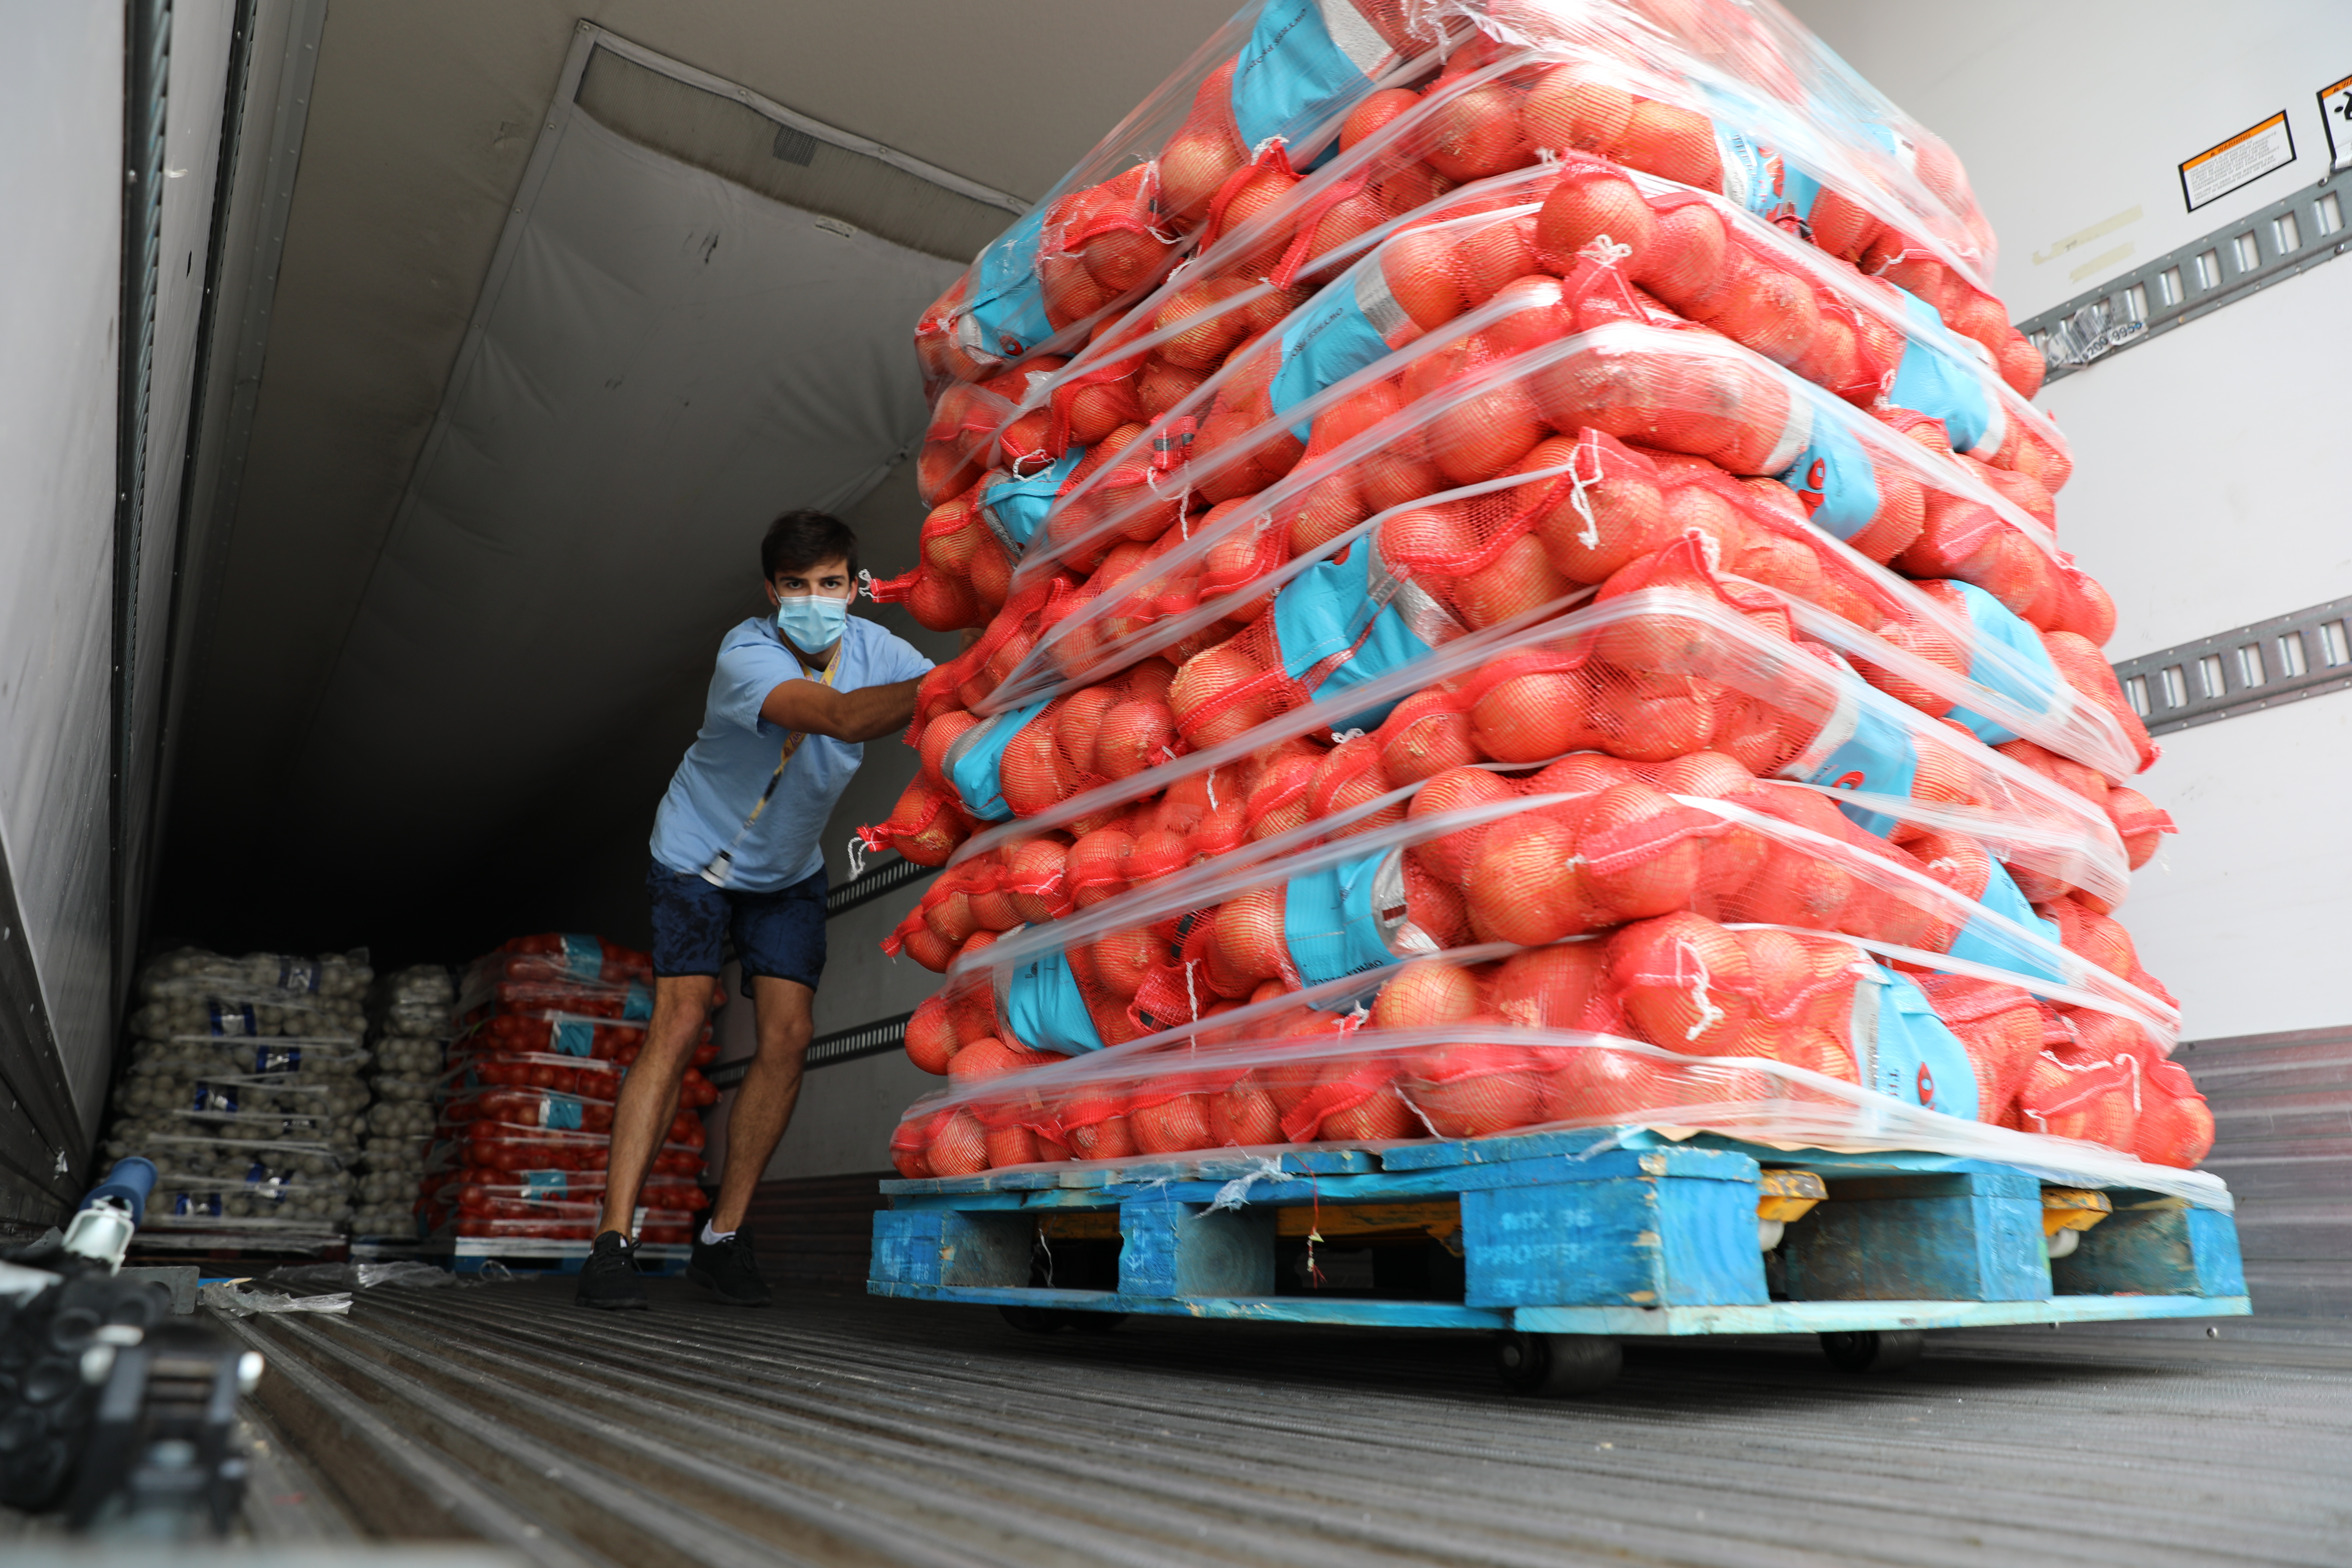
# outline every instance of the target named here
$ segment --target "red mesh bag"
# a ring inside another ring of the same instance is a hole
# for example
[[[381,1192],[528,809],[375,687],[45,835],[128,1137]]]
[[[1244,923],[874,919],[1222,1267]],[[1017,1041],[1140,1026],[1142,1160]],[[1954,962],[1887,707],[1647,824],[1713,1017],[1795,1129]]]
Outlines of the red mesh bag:
[[[535,1052],[506,1053],[465,1055],[455,1075],[460,1086],[538,1090],[609,1104],[616,1100],[624,1072],[623,1064]],[[681,1079],[678,1102],[682,1110],[698,1109],[717,1102],[719,1091],[696,1067],[688,1066]]]
[[[468,978],[596,982],[622,982],[648,979],[652,973],[651,955],[593,936],[547,933],[512,938],[470,968]]]

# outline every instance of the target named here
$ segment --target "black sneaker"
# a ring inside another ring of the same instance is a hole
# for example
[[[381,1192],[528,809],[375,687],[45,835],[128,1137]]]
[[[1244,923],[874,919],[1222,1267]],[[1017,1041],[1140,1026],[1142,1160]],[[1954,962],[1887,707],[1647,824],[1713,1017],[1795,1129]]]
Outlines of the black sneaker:
[[[724,1303],[750,1307],[772,1305],[773,1300],[758,1269],[748,1230],[740,1229],[719,1242],[705,1245],[698,1229],[685,1277],[690,1282],[711,1289]]]
[[[618,1231],[604,1231],[596,1237],[579,1277],[575,1300],[578,1305],[604,1310],[646,1310],[648,1303],[646,1290],[636,1272],[635,1257],[636,1245]]]

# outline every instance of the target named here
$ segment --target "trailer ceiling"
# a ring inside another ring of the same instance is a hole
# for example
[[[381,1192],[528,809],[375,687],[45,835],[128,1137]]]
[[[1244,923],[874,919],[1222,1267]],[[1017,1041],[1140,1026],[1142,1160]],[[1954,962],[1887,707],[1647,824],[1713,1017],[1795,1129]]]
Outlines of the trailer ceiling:
[[[708,661],[670,656],[676,670],[568,716],[562,736],[525,723],[497,741],[497,791],[425,722],[446,671],[423,661],[388,706],[400,722],[334,709],[343,663],[549,110],[582,19],[810,117],[1031,202],[1224,20],[1231,0],[1111,5],[1090,0],[867,0],[856,6],[714,0],[688,6],[639,0],[583,5],[543,0],[336,0],[325,15],[250,440],[229,538],[195,597],[202,620],[174,773],[155,935],[232,947],[375,944],[385,960],[456,956],[520,928],[630,919],[630,888],[655,798],[698,721]],[[752,582],[729,583],[707,539],[647,569],[643,552],[604,554],[661,620],[707,616],[709,641],[751,605]],[[877,574],[908,564],[920,510],[903,467],[857,508]],[[409,640],[480,642],[494,604],[398,628]],[[861,358],[911,357],[908,320],[873,320]],[[526,709],[540,698],[494,662],[471,673]],[[346,784],[404,758],[402,789],[355,792]],[[580,765],[582,736],[595,739],[594,766]]]

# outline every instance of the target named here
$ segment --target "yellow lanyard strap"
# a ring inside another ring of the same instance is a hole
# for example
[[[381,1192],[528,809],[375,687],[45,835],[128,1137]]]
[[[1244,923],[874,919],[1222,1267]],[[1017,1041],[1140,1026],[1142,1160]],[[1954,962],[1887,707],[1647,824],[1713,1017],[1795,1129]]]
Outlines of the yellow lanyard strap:
[[[774,793],[791,760],[806,737],[803,731],[790,731],[782,743],[779,761],[759,800],[752,808],[736,839],[739,844],[755,823]],[[821,683],[829,689],[833,688],[844,660],[843,653],[837,644],[834,658],[826,668]],[[803,677],[806,679],[805,664],[802,664]]]

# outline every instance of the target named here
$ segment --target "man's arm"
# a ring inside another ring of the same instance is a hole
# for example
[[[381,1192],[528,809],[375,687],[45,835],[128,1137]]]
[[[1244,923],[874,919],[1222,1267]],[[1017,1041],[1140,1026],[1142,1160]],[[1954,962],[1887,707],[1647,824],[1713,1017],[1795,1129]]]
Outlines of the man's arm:
[[[914,679],[841,692],[805,678],[781,682],[770,690],[760,707],[761,719],[782,729],[825,736],[846,742],[860,743],[903,729],[911,721],[919,681]]]

